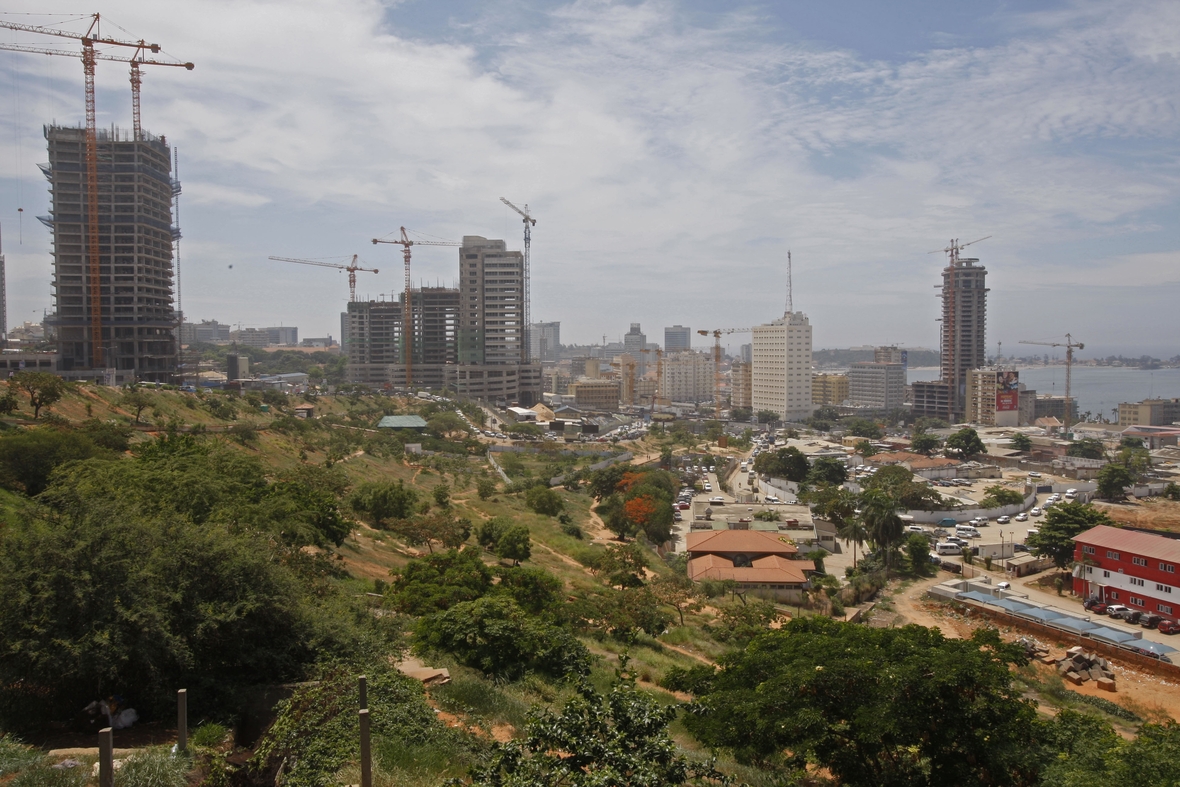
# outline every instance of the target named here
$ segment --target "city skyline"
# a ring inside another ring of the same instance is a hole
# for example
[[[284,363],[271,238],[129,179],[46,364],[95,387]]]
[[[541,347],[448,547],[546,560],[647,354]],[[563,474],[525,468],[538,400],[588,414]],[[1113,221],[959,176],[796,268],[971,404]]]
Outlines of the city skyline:
[[[1180,10],[1168,3],[1036,3],[1017,13],[997,2],[957,10],[904,2],[887,19],[869,3],[842,3],[840,13],[677,3],[543,4],[531,15],[511,4],[457,4],[443,13],[423,3],[307,5],[271,10],[212,6],[141,8],[123,0],[102,8],[105,17],[197,64],[193,72],[149,74],[144,81],[144,125],[180,150],[183,297],[186,318],[297,325],[306,336],[336,335],[348,290],[342,276],[314,270],[275,270],[265,256],[322,257],[358,253],[382,273],[360,281],[360,298],[402,289],[396,251],[367,244],[401,225],[453,241],[476,233],[521,248],[519,218],[497,200],[528,202],[534,213],[532,283],[534,319],[561,320],[564,343],[590,343],[625,332],[627,324],[751,327],[782,314],[787,247],[794,251],[795,308],[809,314],[817,348],[869,343],[937,347],[938,304],[931,283],[946,260],[926,251],[993,233],[972,251],[990,271],[988,348],[1071,333],[1087,341],[1081,357],[1176,353],[1173,301],[1180,292],[1180,183],[1168,150],[1176,132]],[[47,159],[41,126],[81,122],[81,69],[76,60],[4,52],[6,113],[0,163],[10,328],[50,308],[50,235],[33,217],[46,214],[49,198],[36,164]],[[130,102],[123,68],[105,62],[99,66],[98,125],[130,127]],[[452,250],[417,249],[414,282],[454,284]],[[11,11],[37,13],[44,7],[25,1]]]

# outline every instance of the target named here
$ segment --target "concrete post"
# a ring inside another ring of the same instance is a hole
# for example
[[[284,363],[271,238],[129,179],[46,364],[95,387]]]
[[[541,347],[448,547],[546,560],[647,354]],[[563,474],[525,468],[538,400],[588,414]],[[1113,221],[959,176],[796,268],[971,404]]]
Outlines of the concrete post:
[[[185,752],[187,749],[187,738],[188,734],[187,725],[187,689],[180,689],[177,693],[177,709],[178,733],[177,748],[179,752]]]
[[[358,677],[359,701],[359,709],[368,709],[367,700],[367,678],[364,674]]]
[[[361,781],[361,787],[372,787],[372,769],[370,743],[370,723],[369,712],[368,708],[359,710],[360,732]]]
[[[113,749],[112,728],[108,727],[99,730],[99,776],[98,787],[113,787]]]

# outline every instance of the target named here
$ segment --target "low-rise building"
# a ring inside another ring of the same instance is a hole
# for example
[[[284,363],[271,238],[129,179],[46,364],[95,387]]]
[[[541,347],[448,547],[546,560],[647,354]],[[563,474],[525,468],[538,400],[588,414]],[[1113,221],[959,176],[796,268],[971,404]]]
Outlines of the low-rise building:
[[[798,548],[786,538],[771,532],[751,530],[721,530],[689,533],[686,538],[686,551],[688,555],[688,576],[695,582],[706,580],[734,580],[739,588],[761,597],[792,603],[801,601],[809,587],[809,578],[816,571],[814,561],[797,559]]]
[[[1099,525],[1073,537],[1076,547],[1074,555],[1073,593],[1088,598],[1097,598],[1109,603],[1119,603],[1144,612],[1176,620],[1180,611],[1180,539],[1103,525]]]
[[[569,385],[570,394],[574,397],[574,405],[581,410],[616,411],[619,405],[621,389],[619,381],[602,379],[593,380],[583,379]]]
[[[1118,409],[1119,426],[1168,426],[1180,421],[1180,399],[1151,399],[1133,403],[1120,403]]]

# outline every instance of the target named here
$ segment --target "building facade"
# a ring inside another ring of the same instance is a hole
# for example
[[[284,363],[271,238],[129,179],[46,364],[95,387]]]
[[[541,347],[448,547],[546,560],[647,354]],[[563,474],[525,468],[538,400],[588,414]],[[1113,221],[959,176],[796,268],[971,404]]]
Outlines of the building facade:
[[[660,382],[661,397],[673,402],[698,403],[712,401],[714,393],[714,365],[712,360],[705,352],[683,351],[675,354],[665,355],[662,362],[662,378]]]
[[[975,258],[960,258],[956,251],[952,256],[951,263],[942,271],[941,378],[949,386],[950,398],[948,410],[939,416],[952,423],[962,420],[966,410],[968,371],[987,366],[985,343],[986,339],[986,269],[976,264],[980,261]]]
[[[1123,604],[1146,614],[1155,614],[1176,621],[1180,610],[1180,540],[1126,529],[1100,525],[1075,536],[1073,592],[1085,598],[1097,598],[1109,603]]]
[[[464,236],[459,253],[460,260],[459,281],[462,305],[459,327],[459,363],[499,365],[527,363],[527,349],[524,345],[523,302],[524,272],[521,252],[507,250],[504,240],[491,240],[478,236]]]
[[[912,402],[911,413],[916,418],[936,418],[946,420],[952,409],[951,387],[946,381],[940,380],[933,381],[916,381],[910,386],[912,391]]]
[[[965,418],[968,423],[984,426],[1014,427],[1020,425],[1020,394],[1016,371],[988,368],[972,370],[968,373],[967,396]]]
[[[903,357],[904,351],[895,346],[879,346],[874,349],[874,362],[878,363],[895,364],[903,364]]]
[[[401,388],[407,386],[405,334],[404,291],[394,301],[354,301],[349,303],[346,346],[349,380],[376,385],[388,385]],[[456,363],[458,350],[457,339],[461,293],[456,288],[417,288],[411,291],[412,316],[410,385],[432,389],[441,389],[447,386],[447,367]]]
[[[575,407],[581,410],[591,410],[611,412],[618,410],[621,392],[619,381],[599,379],[600,380],[580,380],[569,385],[569,392],[574,398]]]
[[[54,126],[45,127],[50,162],[41,168],[51,185],[50,215],[39,219],[53,232],[53,263],[54,313],[50,321],[56,330],[60,370],[69,376],[72,371],[116,369],[116,381],[171,382],[179,360],[176,333],[179,321],[174,306],[173,242],[180,232],[172,224],[173,189],[180,186],[172,177],[171,151],[164,139],[142,132],[138,140],[130,133],[115,128],[98,130],[98,250],[97,278],[91,265],[85,129]]]
[[[530,356],[533,360],[543,362],[557,362],[560,345],[560,321],[554,322],[541,322],[531,324],[529,333],[530,349]]]
[[[752,366],[749,362],[735,361],[731,364],[731,408],[739,408],[752,409]]]
[[[1037,395],[1033,391],[1034,401],[1034,420],[1041,418],[1056,418],[1064,423],[1065,419],[1065,396],[1045,394]],[[1071,397],[1070,406],[1071,417],[1069,422],[1077,424],[1078,420],[1078,406],[1076,397]]]
[[[802,421],[810,416],[814,408],[812,401],[812,329],[806,315],[801,312],[791,312],[770,323],[752,328],[752,407],[755,412],[766,411],[776,412],[785,421]]]
[[[1168,426],[1180,421],[1180,399],[1153,399],[1132,403],[1120,403],[1118,409],[1118,422],[1120,426],[1142,425],[1147,426]]]
[[[691,350],[691,340],[692,336],[690,327],[677,325],[664,328],[664,352],[669,354],[679,352]]]
[[[646,336],[641,330],[640,323],[631,323],[629,332],[623,336],[623,351],[635,358],[637,365],[637,376],[642,377],[646,372],[646,355],[647,343]]]
[[[845,374],[818,373],[813,375],[812,382],[812,403],[818,406],[839,406],[850,398],[849,377]]]
[[[901,408],[904,403],[906,379],[906,372],[900,363],[884,362],[854,362],[850,367],[847,378],[848,382],[848,399],[851,405],[885,411]]]

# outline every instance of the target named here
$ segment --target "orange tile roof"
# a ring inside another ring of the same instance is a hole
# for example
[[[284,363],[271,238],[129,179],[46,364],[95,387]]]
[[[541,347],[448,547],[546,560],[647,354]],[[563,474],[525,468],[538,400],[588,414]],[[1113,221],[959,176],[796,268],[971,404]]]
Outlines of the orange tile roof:
[[[691,554],[710,553],[765,553],[791,556],[798,552],[798,548],[785,537],[773,532],[748,530],[719,530],[721,531],[691,532],[686,536],[686,551]]]
[[[751,567],[734,567],[732,561],[719,555],[707,554],[690,560],[688,566],[688,576],[695,581],[706,579],[722,580],[731,579],[744,584],[802,584],[807,581],[807,572],[815,571],[814,561],[804,560],[791,560],[775,555],[770,555],[754,560]]]

